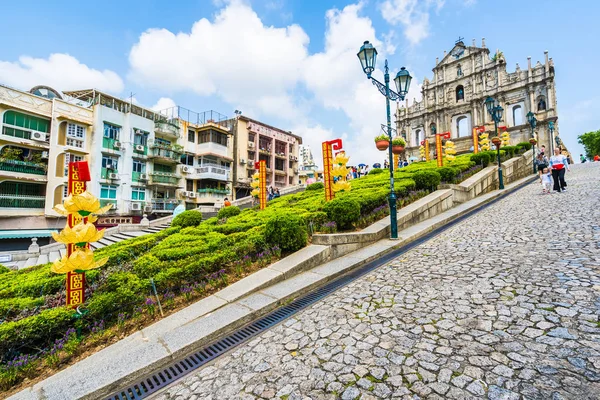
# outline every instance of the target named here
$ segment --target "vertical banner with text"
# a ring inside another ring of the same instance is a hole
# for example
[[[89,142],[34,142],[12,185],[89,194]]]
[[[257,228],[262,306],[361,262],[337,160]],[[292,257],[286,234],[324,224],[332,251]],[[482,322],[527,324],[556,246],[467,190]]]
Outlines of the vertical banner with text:
[[[485,127],[483,126],[477,126],[473,128],[473,151],[476,155],[479,151],[479,134],[485,132]]]
[[[450,132],[444,132],[446,133],[436,134],[436,146],[437,162],[437,166],[442,168],[443,164],[442,139],[448,139],[452,136]]]
[[[266,160],[261,160],[255,163],[255,168],[258,172],[259,176],[259,199],[260,209],[263,210],[266,208],[267,202],[266,174]]]
[[[86,192],[86,182],[91,180],[87,162],[84,161],[80,162],[70,162],[68,170],[68,191],[69,195],[78,195]],[[75,308],[85,301],[85,273],[68,272],[66,278],[66,306]],[[79,215],[69,214],[67,218],[68,226],[72,228],[77,224],[81,222],[86,222],[87,218],[84,218]],[[75,244],[67,244],[67,255],[70,256],[75,249]]]
[[[426,138],[424,146],[425,148],[425,161],[430,161],[430,145],[428,140]]]

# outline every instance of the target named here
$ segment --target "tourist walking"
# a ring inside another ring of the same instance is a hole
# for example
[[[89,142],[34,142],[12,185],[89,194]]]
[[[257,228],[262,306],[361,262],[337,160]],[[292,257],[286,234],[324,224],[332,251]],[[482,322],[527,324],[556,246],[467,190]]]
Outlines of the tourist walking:
[[[562,191],[566,191],[565,171],[570,171],[568,162],[566,157],[560,153],[560,149],[556,148],[554,150],[554,154],[549,160],[549,165],[552,171],[552,176],[554,183],[554,190],[560,193]]]
[[[585,163],[587,161],[586,157],[582,154],[580,154],[580,161],[581,163]]]
[[[543,170],[549,166],[547,158],[543,152],[540,152],[537,157],[535,161],[537,168],[538,174],[541,181],[541,178]]]
[[[552,182],[552,178],[551,173],[548,168],[544,168],[541,174],[542,193],[544,194],[548,194],[551,192]]]

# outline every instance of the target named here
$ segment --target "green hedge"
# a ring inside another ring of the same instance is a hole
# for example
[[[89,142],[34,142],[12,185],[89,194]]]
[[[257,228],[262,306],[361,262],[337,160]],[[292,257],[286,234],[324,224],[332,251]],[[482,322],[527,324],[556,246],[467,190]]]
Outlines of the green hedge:
[[[516,145],[516,146],[523,149],[527,151],[531,149],[532,148],[532,144],[528,142],[521,142]]]
[[[489,165],[490,161],[490,155],[486,152],[482,152],[480,153],[471,155],[470,160],[476,164],[477,165],[483,165],[483,167],[487,167]]]
[[[441,167],[436,170],[439,174],[442,182],[446,182],[448,183],[453,182],[456,177],[459,173],[460,172],[457,168],[451,167]]]
[[[441,181],[441,176],[437,171],[433,170],[423,170],[425,171],[420,171],[413,174],[413,179],[415,182],[417,189],[428,190],[436,190]]]
[[[312,191],[317,190],[324,189],[324,183],[322,182],[317,182],[307,185],[306,190]]]
[[[184,227],[195,226],[199,225],[202,221],[202,215],[200,211],[196,210],[187,210],[176,216],[173,220],[171,224],[174,227]]]
[[[233,217],[240,214],[241,211],[239,207],[235,206],[227,206],[229,207],[225,207],[221,208],[217,214],[217,219],[228,218]]]
[[[358,201],[349,197],[343,196],[344,197],[337,198],[329,202],[325,205],[324,210],[330,220],[336,222],[338,229],[348,229],[352,228],[353,224],[357,222],[361,214],[361,207]]]
[[[374,175],[383,173],[383,170],[380,168],[374,168],[370,170],[368,174],[370,175]]]
[[[308,236],[306,227],[306,223],[303,217],[291,212],[287,212],[274,215],[267,221],[265,228],[265,240],[271,245],[277,245],[281,250],[291,252],[298,250],[305,246],[307,242]]]

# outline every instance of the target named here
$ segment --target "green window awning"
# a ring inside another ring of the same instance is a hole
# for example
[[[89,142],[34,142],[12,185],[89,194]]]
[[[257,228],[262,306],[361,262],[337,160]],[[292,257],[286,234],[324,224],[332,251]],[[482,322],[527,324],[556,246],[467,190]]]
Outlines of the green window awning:
[[[58,232],[58,229],[41,229],[39,230],[0,230],[0,239],[28,238],[34,238],[51,237],[51,232]]]

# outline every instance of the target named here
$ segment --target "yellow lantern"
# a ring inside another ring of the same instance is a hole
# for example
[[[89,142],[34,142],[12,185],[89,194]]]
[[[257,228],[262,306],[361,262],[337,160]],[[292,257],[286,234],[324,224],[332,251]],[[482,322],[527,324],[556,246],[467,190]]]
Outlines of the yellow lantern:
[[[87,217],[91,214],[100,215],[105,213],[113,207],[110,204],[104,207],[100,207],[100,201],[88,191],[86,191],[81,194],[75,195],[70,195],[64,200],[63,204],[55,205],[54,210],[58,213],[65,216],[72,214],[77,214],[83,217]]]
[[[97,268],[103,265],[108,261],[108,257],[97,261],[94,260],[93,252],[88,248],[77,248],[70,256],[66,255],[61,259],[55,261],[51,268],[51,271],[58,274],[65,274],[69,272],[75,272],[84,271]]]
[[[446,141],[445,150],[445,155],[447,160],[452,162],[455,158],[456,153],[455,146],[453,142],[449,140]]]
[[[490,150],[490,146],[489,135],[488,133],[482,133],[479,137],[479,142],[482,151],[488,151]]]
[[[346,181],[347,174],[349,173],[350,169],[346,167],[346,165],[349,159],[344,152],[339,152],[336,156],[333,161],[334,167],[331,172],[331,175],[335,177],[341,177],[337,182],[332,185],[332,190],[337,193],[337,192],[350,191],[351,187],[350,183]]]
[[[75,244],[79,246],[83,246],[87,243],[97,242],[99,240],[104,236],[104,230],[98,231],[94,225],[88,222],[89,223],[78,223],[72,228],[67,225],[59,234],[52,232],[52,237],[58,242],[66,244]]]

